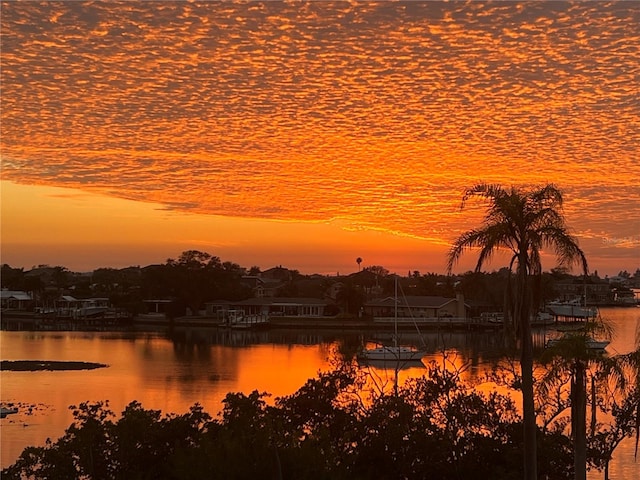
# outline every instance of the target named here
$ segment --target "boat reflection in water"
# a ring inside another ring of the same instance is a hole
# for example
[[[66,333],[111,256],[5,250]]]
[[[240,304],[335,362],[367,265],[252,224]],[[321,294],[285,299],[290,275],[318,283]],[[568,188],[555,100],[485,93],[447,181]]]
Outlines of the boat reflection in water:
[[[47,438],[59,439],[73,419],[69,406],[84,402],[109,401],[109,408],[118,416],[131,401],[139,401],[145,409],[182,414],[197,402],[214,417],[222,408],[222,402],[228,392],[250,393],[255,390],[270,393],[269,403],[279,396],[292,394],[320,371],[331,370],[336,357],[354,359],[369,332],[272,329],[264,331],[185,327],[168,334],[165,330],[129,333],[117,332],[29,332],[1,331],[2,360],[49,360],[107,363],[107,368],[79,371],[0,372],[0,403],[19,406],[18,412],[0,420],[1,468],[11,465],[26,446],[43,446]],[[478,380],[496,363],[504,359],[504,340],[498,332],[429,331],[425,333],[403,333],[402,345],[419,345],[427,352],[420,362],[370,362],[366,366],[374,374],[387,375],[389,385],[399,370],[400,385],[407,379],[425,374],[430,360],[442,363],[444,351],[448,360],[465,367],[464,379]],[[635,330],[640,314],[639,309],[601,309],[602,317],[611,319],[617,328],[607,350],[608,354],[627,353],[635,349]],[[632,478],[637,471],[633,439],[626,439],[616,450],[610,468],[611,478]],[[380,343],[389,344],[388,332],[380,332]],[[544,332],[539,334],[539,349],[544,347]],[[602,478],[599,472],[590,472],[589,479]]]

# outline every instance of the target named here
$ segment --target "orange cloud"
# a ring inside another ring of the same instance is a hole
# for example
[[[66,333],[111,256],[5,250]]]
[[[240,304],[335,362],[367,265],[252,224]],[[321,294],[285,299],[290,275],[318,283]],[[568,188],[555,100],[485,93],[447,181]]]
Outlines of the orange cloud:
[[[70,187],[126,199],[160,204],[171,210],[226,217],[304,222],[339,222],[350,229],[385,232],[444,245],[477,219],[473,212],[459,213],[460,190],[480,180],[508,184],[539,184],[553,181],[567,192],[566,212],[570,222],[594,255],[634,255],[630,250],[600,243],[603,237],[622,238],[636,235],[640,224],[640,194],[637,187],[640,128],[637,88],[640,6],[632,2],[590,3],[546,2],[525,3],[363,2],[256,3],[112,2],[2,3],[2,179],[23,183]]]

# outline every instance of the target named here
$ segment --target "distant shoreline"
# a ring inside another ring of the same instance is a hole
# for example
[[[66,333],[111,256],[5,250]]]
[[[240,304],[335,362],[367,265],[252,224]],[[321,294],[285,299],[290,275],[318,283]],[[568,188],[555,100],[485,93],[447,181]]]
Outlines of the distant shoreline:
[[[88,370],[108,367],[108,365],[99,363],[90,362],[68,361],[53,361],[31,360],[24,360],[14,361],[2,360],[0,364],[0,370],[5,371],[43,371],[84,370]]]

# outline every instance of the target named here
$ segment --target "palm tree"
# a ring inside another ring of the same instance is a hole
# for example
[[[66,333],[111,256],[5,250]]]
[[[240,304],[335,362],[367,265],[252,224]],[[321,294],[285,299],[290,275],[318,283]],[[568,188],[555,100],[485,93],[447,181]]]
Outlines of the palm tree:
[[[567,368],[570,374],[571,433],[573,438],[574,454],[574,479],[579,480],[586,480],[587,444],[586,416],[587,410],[587,375],[590,365],[597,364],[606,364],[603,350],[591,347],[590,342],[594,337],[610,339],[612,335],[612,328],[610,324],[601,318],[587,320],[583,329],[572,333],[567,333],[546,350],[542,356],[542,360],[555,356],[566,360],[559,363],[548,371],[544,383],[559,376],[558,368]],[[592,371],[591,393],[593,399],[591,409],[592,413],[591,426],[593,436],[596,428],[596,382],[595,375]]]
[[[606,359],[602,366],[602,376],[605,380],[612,379],[616,392],[623,398],[627,397],[633,408],[634,423],[633,428],[635,432],[635,454],[637,458],[640,436],[640,320],[636,323],[635,342],[635,349],[628,353],[614,356]],[[608,470],[605,470],[605,479],[608,479]]]
[[[480,271],[482,267],[500,249],[511,253],[509,272],[511,277],[515,266],[515,287],[509,290],[506,299],[507,309],[520,345],[520,361],[522,380],[524,440],[524,467],[526,480],[537,479],[536,426],[533,385],[533,350],[530,320],[533,311],[532,290],[540,291],[540,280],[542,271],[541,256],[543,247],[550,247],[554,252],[560,264],[568,266],[575,262],[580,263],[586,276],[588,268],[586,259],[576,240],[568,231],[562,211],[563,198],[561,193],[552,183],[540,188],[527,190],[514,187],[507,189],[500,186],[482,183],[465,190],[462,201],[462,209],[471,197],[478,197],[488,202],[482,227],[465,232],[453,243],[448,255],[449,274],[465,250],[472,248],[480,248],[475,271]]]
[[[359,270],[357,271],[360,271],[360,266],[362,262],[363,261],[361,257],[358,257],[356,260],[356,262],[358,265]]]

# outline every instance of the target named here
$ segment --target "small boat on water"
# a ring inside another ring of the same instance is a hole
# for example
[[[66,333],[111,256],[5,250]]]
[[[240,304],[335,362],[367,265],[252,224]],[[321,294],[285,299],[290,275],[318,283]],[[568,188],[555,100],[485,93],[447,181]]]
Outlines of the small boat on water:
[[[556,301],[554,302],[550,302],[547,306],[549,313],[554,317],[556,321],[560,319],[564,320],[583,321],[587,321],[597,317],[598,313],[597,309],[581,305],[579,301],[565,302]]]
[[[229,310],[224,321],[223,325],[235,329],[255,329],[268,327],[270,323],[268,315],[245,315],[243,311],[239,310]]]
[[[550,325],[554,323],[554,319],[552,315],[546,312],[540,311],[531,316],[530,322],[531,326],[541,326]],[[504,312],[483,312],[480,316],[481,322],[484,323],[494,325],[504,325]]]
[[[18,409],[17,407],[7,406],[2,405],[1,407],[0,405],[0,418],[5,418],[7,415],[14,414],[18,413]]]
[[[413,347],[398,345],[397,316],[398,299],[397,290],[397,278],[396,276],[395,293],[395,302],[394,325],[395,330],[393,338],[393,345],[381,345],[377,347],[364,349],[358,355],[358,359],[364,361],[388,362],[411,361],[420,361],[427,353]]]
[[[606,340],[598,340],[591,337],[586,337],[588,338],[584,339],[585,345],[588,350],[597,351],[604,351],[610,342]],[[562,337],[554,339],[549,340],[546,345],[549,347],[553,347],[557,346],[571,337],[568,337],[564,335]]]
[[[595,350],[603,350],[608,346],[610,342],[605,340],[599,340],[593,339],[589,338],[591,339],[587,339],[586,344],[588,349]]]
[[[401,361],[420,361],[425,356],[425,352],[419,350],[415,348],[394,344],[389,346],[384,345],[377,347],[364,350],[359,356],[360,360],[371,361],[386,361],[390,362]]]
[[[503,312],[481,312],[480,318],[483,323],[499,325],[504,325],[504,316]]]
[[[236,319],[235,321],[229,324],[230,328],[235,329],[252,329],[263,328],[268,327],[270,322],[268,318],[263,316],[245,316]]]

